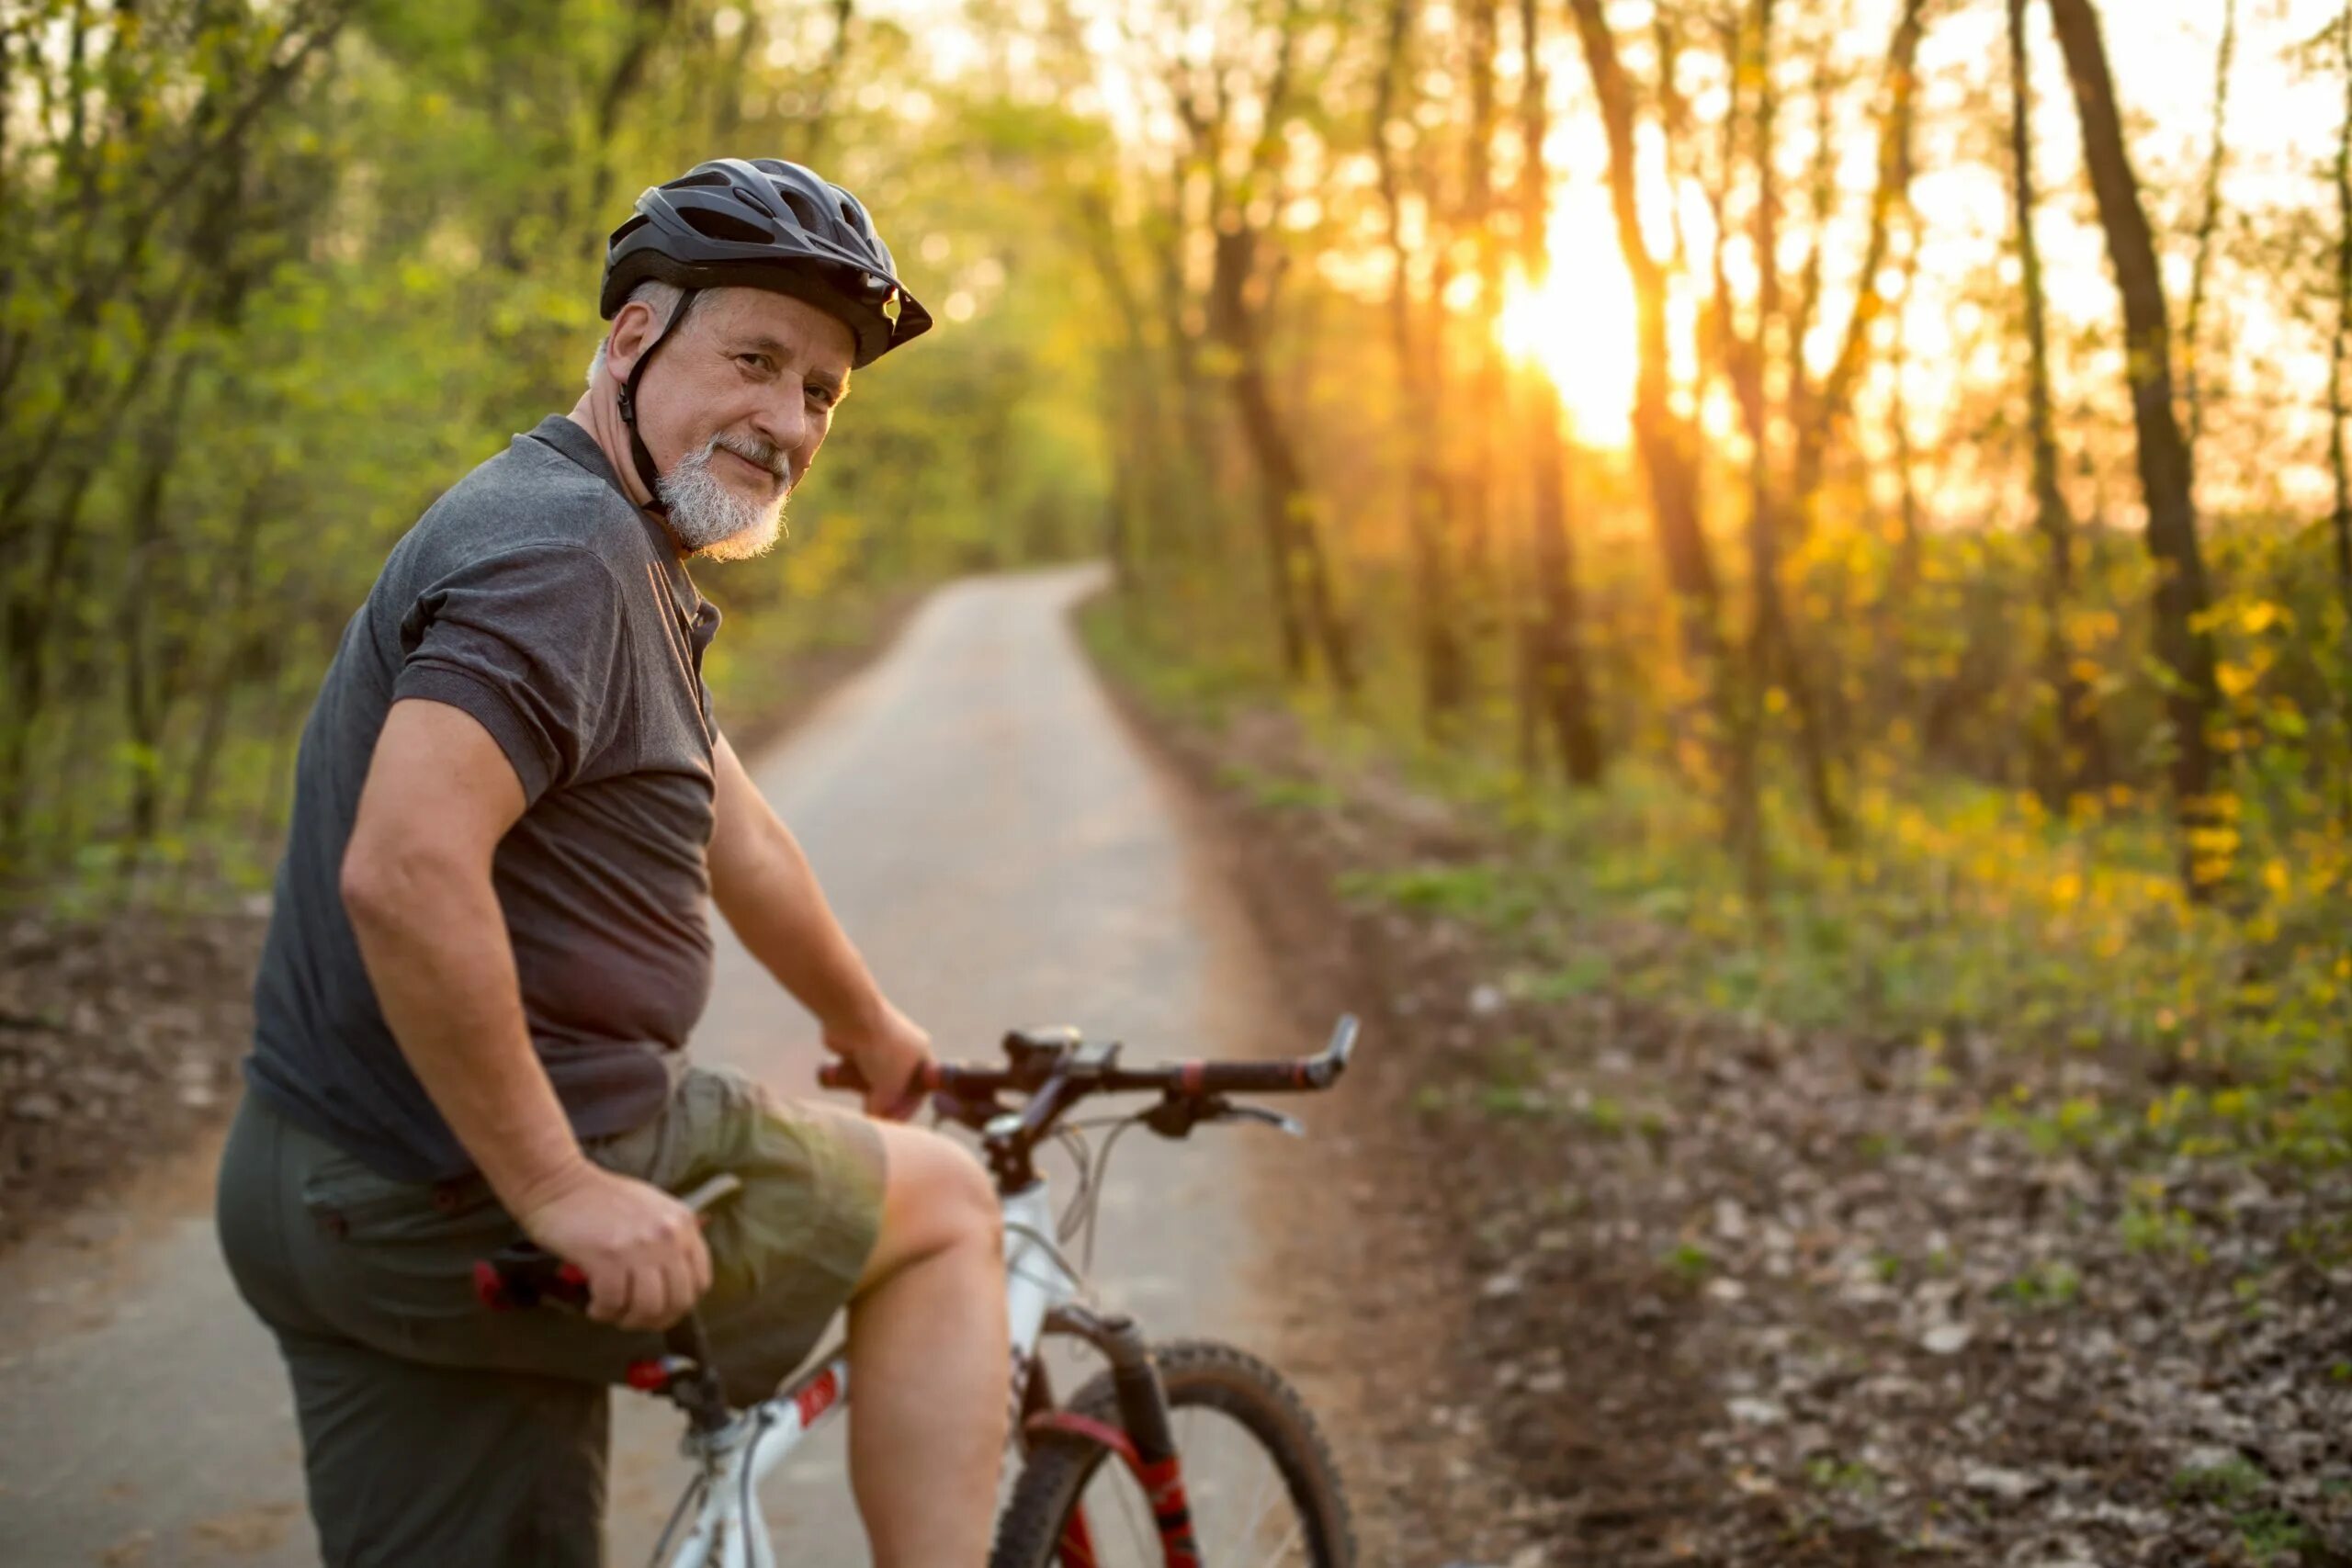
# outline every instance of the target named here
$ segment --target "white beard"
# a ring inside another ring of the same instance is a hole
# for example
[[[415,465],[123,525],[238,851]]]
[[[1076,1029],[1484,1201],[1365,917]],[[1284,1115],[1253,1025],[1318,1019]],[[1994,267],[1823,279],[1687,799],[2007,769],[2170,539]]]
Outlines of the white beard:
[[[686,552],[718,561],[749,559],[767,552],[782,536],[785,508],[791,486],[788,463],[774,448],[739,437],[719,435],[673,466],[659,481],[659,491],[668,510],[669,529]],[[786,470],[774,499],[764,502],[749,500],[729,487],[714,470],[715,456],[724,448],[774,471],[780,467]]]

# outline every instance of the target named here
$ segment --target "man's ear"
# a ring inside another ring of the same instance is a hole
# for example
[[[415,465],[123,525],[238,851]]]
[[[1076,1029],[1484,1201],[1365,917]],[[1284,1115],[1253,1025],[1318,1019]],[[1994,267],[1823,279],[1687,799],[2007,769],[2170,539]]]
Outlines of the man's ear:
[[[638,358],[660,335],[661,319],[650,304],[638,299],[627,301],[610,324],[606,346],[606,365],[616,383],[626,384]]]

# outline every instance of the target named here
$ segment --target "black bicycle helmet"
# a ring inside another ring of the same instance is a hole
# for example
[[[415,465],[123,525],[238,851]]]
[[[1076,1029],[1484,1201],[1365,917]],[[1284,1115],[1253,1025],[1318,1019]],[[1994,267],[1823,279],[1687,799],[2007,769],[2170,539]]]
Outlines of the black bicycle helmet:
[[[897,280],[892,256],[855,197],[801,165],[774,158],[709,160],[677,179],[642,192],[632,216],[610,235],[600,302],[602,318],[612,320],[639,283],[657,279],[686,292],[670,321],[680,321],[695,291],[717,287],[756,287],[798,298],[845,322],[856,341],[853,364],[860,367],[931,328],[933,317]],[[660,509],[657,469],[637,432],[634,403],[639,384],[668,329],[639,355],[617,398],[640,477]]]
[[[601,299],[602,316],[613,319],[637,284],[651,278],[691,290],[725,286],[754,286],[800,298],[845,321],[856,338],[855,366],[864,366],[930,328],[933,317],[899,284],[890,253],[855,197],[805,167],[776,158],[713,160],[639,197],[634,214],[610,236]]]

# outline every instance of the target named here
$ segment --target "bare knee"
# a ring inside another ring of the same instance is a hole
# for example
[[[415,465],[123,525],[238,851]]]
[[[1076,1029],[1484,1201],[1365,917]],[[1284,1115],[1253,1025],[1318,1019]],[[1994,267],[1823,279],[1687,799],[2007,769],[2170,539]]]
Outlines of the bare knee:
[[[993,1184],[977,1159],[960,1144],[932,1131],[887,1123],[879,1126],[887,1161],[881,1231],[861,1282],[862,1290],[913,1263],[948,1252],[974,1253],[991,1260],[1001,1257],[1001,1218]]]

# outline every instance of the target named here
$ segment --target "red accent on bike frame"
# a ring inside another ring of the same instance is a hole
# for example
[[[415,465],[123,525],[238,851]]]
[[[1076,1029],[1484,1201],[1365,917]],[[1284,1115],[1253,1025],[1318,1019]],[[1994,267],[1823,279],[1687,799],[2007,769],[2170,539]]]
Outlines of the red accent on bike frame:
[[[494,1265],[486,1259],[476,1261],[472,1267],[473,1289],[484,1307],[492,1311],[505,1311],[510,1304],[503,1282]]]
[[[670,1370],[666,1358],[654,1358],[629,1362],[625,1373],[625,1381],[629,1387],[641,1392],[658,1393],[667,1385],[670,1378]]]
[[[1074,1508],[1065,1525],[1057,1553],[1058,1568],[1100,1568],[1082,1505]]]
[[[1038,1414],[1024,1423],[1024,1430],[1031,1434],[1048,1431],[1060,1431],[1094,1442],[1112,1450],[1140,1476],[1140,1461],[1131,1439],[1123,1429],[1103,1421],[1070,1411],[1050,1411]]]
[[[839,1392],[839,1376],[830,1367],[811,1382],[794,1393],[794,1404],[805,1430],[837,1402]]]
[[[1182,1482],[1180,1462],[1173,1454],[1163,1461],[1135,1467],[1138,1481],[1142,1483],[1159,1526],[1166,1568],[1203,1568],[1198,1545],[1193,1534],[1187,1497]]]
[[[1179,1461],[1175,1456],[1150,1465],[1142,1461],[1125,1431],[1100,1420],[1069,1411],[1052,1411],[1033,1417],[1023,1425],[1027,1432],[1061,1431],[1099,1444],[1120,1457],[1139,1483],[1152,1509],[1159,1533],[1165,1568],[1203,1568],[1193,1532]],[[1082,1514],[1075,1514],[1066,1528],[1058,1549],[1062,1568],[1091,1568],[1095,1562]]]
[[[1190,1095],[1201,1092],[1204,1072],[1205,1063],[1195,1060],[1182,1063],[1180,1069],[1180,1085],[1182,1092]]]

